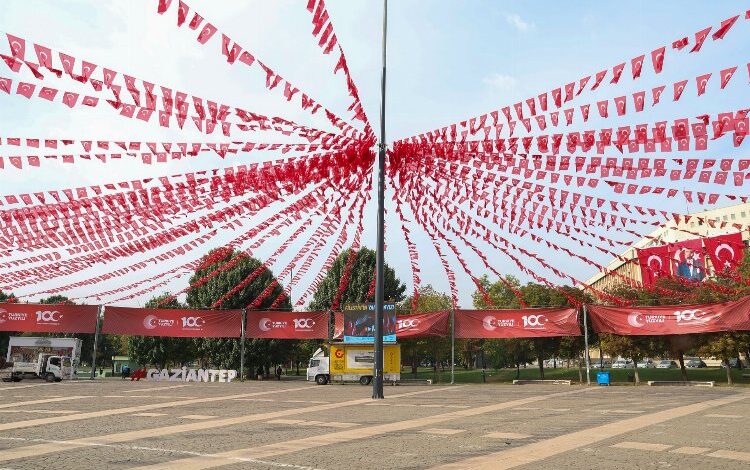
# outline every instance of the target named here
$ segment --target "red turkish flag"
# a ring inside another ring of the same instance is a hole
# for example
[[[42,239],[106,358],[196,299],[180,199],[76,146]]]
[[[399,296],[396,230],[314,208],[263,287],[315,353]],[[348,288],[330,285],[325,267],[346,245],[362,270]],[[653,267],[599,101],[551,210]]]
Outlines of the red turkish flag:
[[[719,29],[713,33],[712,38],[714,40],[723,39],[723,38],[731,27],[735,24],[739,17],[739,15],[735,15],[737,16],[732,17],[721,22]]]
[[[641,271],[642,280],[644,287],[649,287],[653,286],[658,278],[670,276],[670,262],[668,246],[664,245],[643,249],[637,249],[638,261]]]
[[[636,112],[640,112],[643,111],[645,102],[645,91],[641,91],[633,94],[634,107],[635,107]]]
[[[594,330],[599,333],[609,333],[621,335],[675,335],[724,331],[742,331],[750,329],[750,319],[747,313],[750,308],[750,296],[737,301],[711,304],[662,306],[654,307],[615,307],[596,305],[587,305]]]
[[[581,334],[578,322],[577,310],[573,308],[536,308],[532,309],[494,310],[455,310],[455,336],[462,339],[481,338],[513,338],[536,337],[577,336]]]
[[[561,88],[557,88],[551,91],[551,92],[553,99],[553,101],[556,107],[559,108],[561,107]]]
[[[604,101],[599,101],[597,104],[600,116],[604,118],[608,118],[608,100],[602,100]]]
[[[686,80],[681,80],[683,81],[676,82],[673,84],[674,92],[673,97],[673,101],[678,101],[680,98],[688,81]]]
[[[655,73],[658,74],[662,72],[664,60],[665,52],[666,48],[663,46],[656,49],[651,52],[652,63]]]
[[[546,112],[548,108],[547,101],[547,94],[546,92],[538,95],[538,99],[540,104],[540,109],[545,112]]]
[[[743,260],[745,248],[741,232],[704,238],[703,242],[705,246],[707,254],[715,271],[720,272],[735,270]]]
[[[605,76],[606,76],[607,70],[602,70],[595,75],[595,81],[591,89],[592,91],[597,89],[602,82]]]
[[[709,27],[695,33],[695,43],[694,47],[690,51],[691,53],[700,51],[700,50],[710,31],[713,27]]]
[[[35,89],[36,85],[24,82],[18,82],[16,93],[30,99]]]
[[[724,89],[732,77],[737,68],[736,66],[722,70],[720,73],[721,87],[721,89]]]
[[[586,105],[582,105],[581,104],[580,109],[583,119],[584,122],[587,122],[589,115],[590,106],[591,105],[587,104]]]
[[[700,96],[705,93],[706,88],[708,81],[710,78],[712,74],[708,73],[703,75],[696,77],[696,82],[698,94],[698,96]]]
[[[39,92],[38,95],[40,98],[45,99],[49,101],[53,101],[58,91],[57,89],[47,87],[43,87]]]
[[[0,77],[0,90],[4,91],[7,94],[9,94],[11,89],[12,81],[11,79]]]
[[[613,77],[611,81],[609,82],[612,84],[617,84],[624,70],[625,64],[625,63],[620,64],[613,67]]]
[[[38,61],[40,66],[50,69],[52,68],[52,53],[50,49],[46,47],[38,45],[39,44],[34,44],[34,46]]]
[[[644,59],[646,55],[642,55],[635,58],[631,59],[631,63],[632,75],[633,79],[639,78],[641,74]]]
[[[189,6],[186,4],[181,0],[179,2],[178,8],[177,23],[177,27],[181,27],[184,23],[188,14],[189,10]]]
[[[12,56],[21,60],[25,60],[25,55],[26,43],[24,39],[14,36],[10,34],[6,33]]]
[[[623,116],[626,112],[626,96],[622,96],[614,98],[614,100],[616,107],[618,116]]]
[[[216,33],[217,29],[216,27],[209,23],[206,23],[204,27],[201,32],[197,38],[198,42],[205,45],[208,40]]]

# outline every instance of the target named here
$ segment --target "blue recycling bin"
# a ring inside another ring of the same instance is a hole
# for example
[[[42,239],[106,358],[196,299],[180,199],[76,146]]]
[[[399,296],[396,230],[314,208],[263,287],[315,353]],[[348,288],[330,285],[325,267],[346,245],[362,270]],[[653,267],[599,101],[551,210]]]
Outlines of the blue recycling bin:
[[[601,371],[597,372],[597,384],[601,386],[609,386],[610,384],[610,372],[606,371]]]

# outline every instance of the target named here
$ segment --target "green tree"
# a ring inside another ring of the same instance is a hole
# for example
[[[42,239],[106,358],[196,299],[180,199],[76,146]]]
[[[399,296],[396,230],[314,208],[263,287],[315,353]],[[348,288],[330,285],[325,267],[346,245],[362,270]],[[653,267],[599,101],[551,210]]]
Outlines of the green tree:
[[[739,352],[750,343],[750,333],[742,332],[724,332],[722,333],[714,333],[707,336],[705,343],[697,350],[700,355],[720,358],[726,366],[727,383],[733,386],[732,370],[730,366],[730,359],[735,358],[739,358]]]
[[[412,373],[416,378],[420,361],[424,359],[429,361],[433,368],[433,372],[439,379],[438,367],[441,367],[445,360],[450,358],[450,336],[444,337],[414,338],[399,340],[402,347],[402,363],[406,362],[407,357],[411,364]],[[397,306],[397,313],[401,315],[449,310],[453,307],[450,296],[437,291],[430,285],[419,287],[416,308],[413,308],[413,296],[409,296]]]
[[[376,252],[363,246],[356,254],[356,259],[352,267],[348,284],[340,299],[340,305],[370,301],[368,295],[373,278],[376,262]],[[339,288],[341,278],[344,272],[348,257],[351,253],[351,248],[340,254],[336,259],[315,292],[309,308],[313,310],[330,310]],[[400,302],[404,299],[405,285],[397,278],[393,269],[386,264],[384,268],[384,297],[386,301]]]
[[[619,357],[632,359],[634,368],[634,376],[636,385],[640,383],[640,378],[637,364],[647,357],[659,354],[659,352],[664,350],[664,343],[659,337],[647,336],[622,336],[610,334],[601,334],[601,341],[602,349],[613,357]]]
[[[262,262],[241,252],[224,249],[215,249],[204,256],[190,280],[191,284],[199,284],[188,292],[186,303],[188,307],[198,309],[211,307],[215,302],[227,296],[220,305],[223,309],[244,309],[257,302],[252,311],[248,311],[248,322],[255,321],[258,313],[254,311],[268,309],[283,291],[283,287],[276,279],[271,271],[263,266]],[[245,339],[245,363],[249,372],[260,366],[267,372],[271,365],[285,363],[294,356],[293,352],[296,342],[288,340]],[[240,340],[225,338],[195,338],[193,341],[198,359],[202,364],[238,369],[240,364]],[[279,310],[291,310],[291,302],[285,298],[278,305]],[[217,269],[221,269],[220,273],[201,284],[199,280],[204,279]],[[242,283],[247,284],[235,292],[234,288]],[[229,262],[230,268],[224,268]],[[265,298],[258,302],[260,297]]]

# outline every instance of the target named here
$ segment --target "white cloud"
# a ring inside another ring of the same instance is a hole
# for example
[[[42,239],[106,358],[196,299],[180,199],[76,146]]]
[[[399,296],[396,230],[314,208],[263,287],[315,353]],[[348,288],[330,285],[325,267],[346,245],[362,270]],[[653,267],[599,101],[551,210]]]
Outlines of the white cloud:
[[[519,81],[515,77],[508,75],[503,74],[495,73],[483,79],[483,83],[496,89],[500,91],[509,91],[514,89]]]
[[[520,15],[516,14],[506,14],[506,19],[507,23],[515,28],[521,32],[526,32],[536,27],[533,22],[528,22],[523,19]]]

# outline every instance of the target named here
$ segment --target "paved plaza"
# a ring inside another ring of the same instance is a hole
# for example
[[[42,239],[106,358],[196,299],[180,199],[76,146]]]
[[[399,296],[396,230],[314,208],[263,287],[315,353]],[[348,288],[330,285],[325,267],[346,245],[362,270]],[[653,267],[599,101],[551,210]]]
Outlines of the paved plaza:
[[[196,469],[211,468],[242,469],[436,469],[685,468],[746,469],[750,463],[750,445],[746,439],[750,414],[750,389],[627,386],[603,387],[480,385],[386,387],[386,401],[370,400],[370,388],[357,385],[317,386],[300,381],[191,384],[109,380],[94,381],[0,383],[0,469]]]

